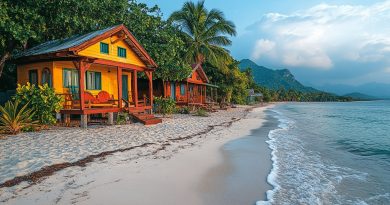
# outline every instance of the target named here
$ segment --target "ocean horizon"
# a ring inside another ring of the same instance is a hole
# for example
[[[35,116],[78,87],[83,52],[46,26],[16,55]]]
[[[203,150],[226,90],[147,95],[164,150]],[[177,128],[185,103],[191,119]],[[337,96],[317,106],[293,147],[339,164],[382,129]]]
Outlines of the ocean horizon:
[[[275,188],[267,192],[267,201],[259,201],[256,205],[265,204],[390,204],[390,101],[371,101],[367,102],[331,103],[287,103],[279,104],[271,109],[271,114],[279,120],[278,128],[270,131],[268,143],[272,151],[273,168],[268,177],[268,182]]]

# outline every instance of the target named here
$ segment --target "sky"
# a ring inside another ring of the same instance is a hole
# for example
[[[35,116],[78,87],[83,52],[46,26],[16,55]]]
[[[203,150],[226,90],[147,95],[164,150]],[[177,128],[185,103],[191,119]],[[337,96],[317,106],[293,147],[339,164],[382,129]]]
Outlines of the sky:
[[[208,9],[218,9],[222,11],[227,19],[235,23],[238,35],[232,38],[233,44],[228,48],[237,60],[248,58],[260,65],[275,69],[288,69],[302,82],[308,85],[341,84],[357,85],[371,82],[390,83],[390,0],[298,0],[206,0],[205,4]],[[158,4],[164,16],[167,19],[172,12],[181,8],[185,0],[138,0],[151,6]]]

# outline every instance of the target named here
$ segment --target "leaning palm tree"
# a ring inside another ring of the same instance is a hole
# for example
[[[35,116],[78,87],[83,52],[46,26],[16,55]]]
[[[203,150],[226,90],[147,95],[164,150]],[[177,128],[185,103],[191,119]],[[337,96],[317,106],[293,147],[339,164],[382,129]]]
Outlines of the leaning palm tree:
[[[184,37],[188,47],[188,51],[185,57],[187,61],[198,64],[207,61],[213,65],[218,67],[225,64],[225,61],[229,60],[229,51],[223,47],[226,46],[231,45],[231,41],[227,35],[232,36],[236,35],[235,25],[230,21],[226,20],[222,12],[215,9],[208,11],[204,5],[204,1],[200,1],[196,4],[192,2],[185,2],[182,9],[171,14],[169,19],[179,26],[182,29]]]

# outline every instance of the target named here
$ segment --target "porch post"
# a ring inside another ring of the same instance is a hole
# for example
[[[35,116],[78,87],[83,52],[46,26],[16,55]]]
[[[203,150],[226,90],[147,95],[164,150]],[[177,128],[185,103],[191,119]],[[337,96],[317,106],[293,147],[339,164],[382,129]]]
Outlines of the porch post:
[[[206,103],[207,93],[207,92],[205,84],[203,87],[204,91],[204,95],[203,99],[204,103]]]
[[[80,106],[80,110],[84,110],[84,103],[85,105],[84,97],[85,75],[85,67],[81,60],[77,63],[79,63],[79,92]]]
[[[189,96],[189,84],[187,80],[186,84],[186,88],[187,100],[187,106],[189,103],[189,99],[190,101]]]
[[[109,112],[108,115],[108,125],[113,125],[114,123],[114,113],[113,112]]]
[[[83,128],[87,128],[88,116],[88,115],[83,114],[79,117],[81,118],[80,121],[80,127]]]
[[[150,103],[152,107],[153,105],[153,84],[152,73],[151,71],[147,71],[149,72],[148,78],[149,76],[149,91]]]
[[[137,72],[135,69],[133,72],[133,85],[134,93],[133,91],[134,98],[133,98],[135,105],[135,107],[138,107],[138,92],[137,77]]]
[[[117,75],[118,91],[118,104],[119,108],[122,108],[122,68],[118,66],[117,69]]]
[[[203,104],[203,86],[201,85],[199,85],[200,89],[200,103]]]

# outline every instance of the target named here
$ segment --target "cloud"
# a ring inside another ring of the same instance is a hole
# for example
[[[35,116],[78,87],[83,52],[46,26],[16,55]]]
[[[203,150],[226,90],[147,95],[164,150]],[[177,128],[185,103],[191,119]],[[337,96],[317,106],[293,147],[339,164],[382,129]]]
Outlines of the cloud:
[[[276,13],[269,13],[263,16],[261,20],[248,27],[248,31],[258,36],[252,51],[251,55],[253,59],[278,62],[287,67],[311,68],[325,70],[338,68],[337,62],[344,61],[367,63],[383,64],[383,68],[390,66],[390,0],[368,6],[352,5],[338,5],[320,4],[305,10],[303,10],[288,14]]]
[[[272,52],[272,51],[275,47],[275,42],[269,40],[261,39],[256,41],[254,50],[252,54],[252,58],[255,59],[261,59],[259,58],[263,55],[267,55],[270,56]]]

